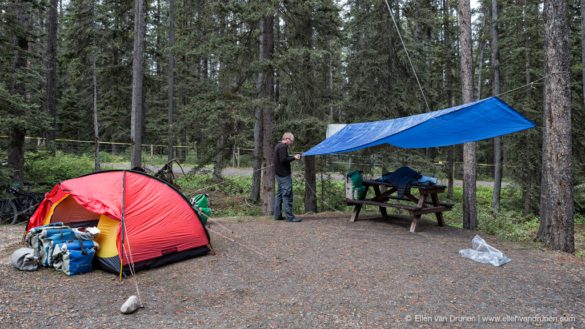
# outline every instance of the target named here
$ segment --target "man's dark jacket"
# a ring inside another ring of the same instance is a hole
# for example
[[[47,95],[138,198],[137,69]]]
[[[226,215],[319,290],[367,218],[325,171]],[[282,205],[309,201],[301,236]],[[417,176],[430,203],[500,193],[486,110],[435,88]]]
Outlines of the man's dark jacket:
[[[285,177],[291,175],[291,162],[295,160],[293,156],[288,156],[288,145],[284,143],[280,142],[275,147],[274,154],[274,158],[275,174],[280,177]]]

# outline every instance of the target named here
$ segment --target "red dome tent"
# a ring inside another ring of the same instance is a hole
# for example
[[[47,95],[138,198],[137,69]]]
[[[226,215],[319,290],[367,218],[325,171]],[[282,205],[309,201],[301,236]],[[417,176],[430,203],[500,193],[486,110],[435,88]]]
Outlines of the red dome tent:
[[[27,233],[31,228],[55,222],[63,222],[71,227],[97,226],[101,232],[96,239],[100,246],[96,256],[97,267],[116,273],[127,272],[132,263],[136,270],[155,267],[192,257],[207,254],[210,250],[210,242],[209,235],[188,200],[177,190],[165,182],[140,172],[115,170],[94,173],[58,183],[46,196],[30,219],[27,228]]]

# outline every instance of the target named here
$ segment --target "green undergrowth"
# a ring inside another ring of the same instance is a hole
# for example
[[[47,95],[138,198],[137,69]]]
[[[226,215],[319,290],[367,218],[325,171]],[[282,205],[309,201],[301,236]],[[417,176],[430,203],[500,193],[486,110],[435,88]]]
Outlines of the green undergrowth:
[[[477,211],[478,231],[487,234],[497,236],[504,239],[513,241],[532,242],[538,230],[539,224],[539,218],[534,215],[523,215],[519,208],[521,195],[515,188],[511,187],[502,190],[501,205],[501,209],[499,213],[495,214],[491,206],[492,200],[492,187],[478,187],[476,195],[477,201]],[[444,213],[445,219],[448,225],[461,228],[463,215],[462,204],[462,194],[463,192],[461,187],[455,187],[453,199],[451,201],[454,205],[452,210]]]
[[[25,165],[25,180],[34,182],[34,190],[47,191],[51,189],[56,183],[93,172],[94,166],[94,162],[93,157],[65,154],[61,152],[57,152],[56,156],[52,156],[47,153],[41,152],[35,152],[37,153],[27,154]]]
[[[215,181],[210,174],[189,174],[181,177],[176,181],[185,195],[189,197],[202,193],[206,193],[210,195],[210,200],[213,206],[213,215],[218,217],[253,216],[259,216],[262,214],[261,205],[253,203],[250,199],[250,188],[252,184],[252,178],[249,176],[225,176],[221,182]],[[318,209],[322,211],[346,211],[346,206],[343,202],[345,197],[342,193],[344,188],[343,182],[335,181],[331,180],[322,182],[318,180],[317,189],[317,195]],[[302,214],[304,211],[304,199],[305,183],[300,179],[293,179],[293,211],[297,214]]]

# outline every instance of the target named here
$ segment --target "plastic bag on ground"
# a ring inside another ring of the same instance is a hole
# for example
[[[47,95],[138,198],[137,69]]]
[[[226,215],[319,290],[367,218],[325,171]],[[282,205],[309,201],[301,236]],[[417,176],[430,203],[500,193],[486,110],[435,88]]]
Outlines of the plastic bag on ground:
[[[459,254],[464,257],[481,263],[490,264],[496,266],[500,266],[505,264],[511,261],[511,259],[507,257],[499,250],[491,246],[483,239],[477,234],[472,240],[472,249],[463,249],[459,251]]]

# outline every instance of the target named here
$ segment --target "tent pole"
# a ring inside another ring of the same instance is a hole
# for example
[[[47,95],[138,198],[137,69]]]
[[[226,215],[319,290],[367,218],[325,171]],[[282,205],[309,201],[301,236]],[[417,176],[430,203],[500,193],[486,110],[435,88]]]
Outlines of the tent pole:
[[[125,227],[125,198],[126,176],[126,171],[123,172],[122,197],[122,205],[121,226],[121,252],[119,256],[120,256],[120,281],[122,281],[123,271],[123,265],[124,245],[124,241],[125,235],[124,237]]]

